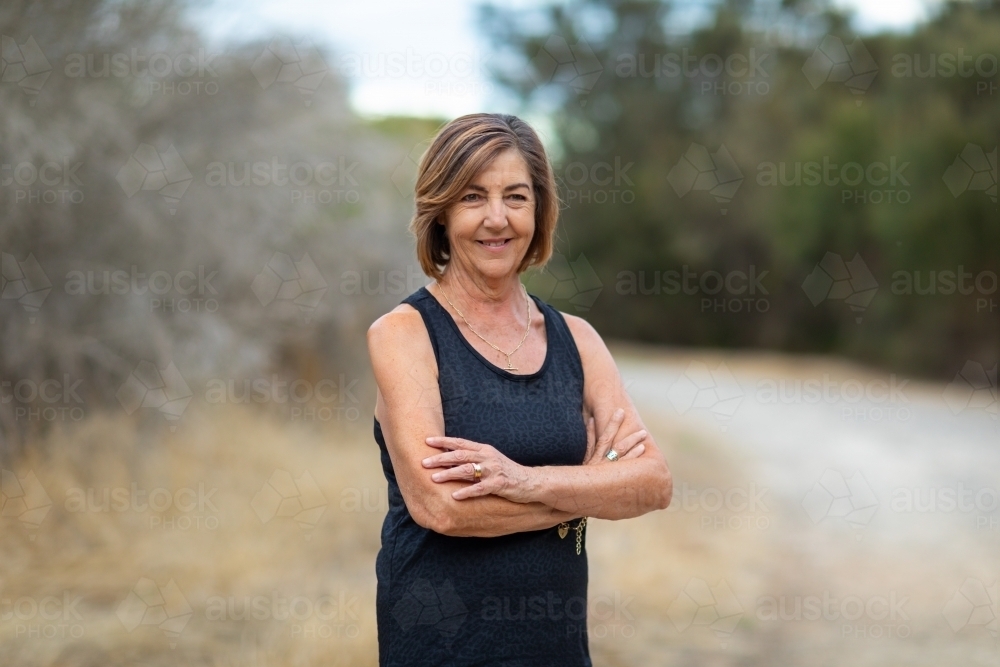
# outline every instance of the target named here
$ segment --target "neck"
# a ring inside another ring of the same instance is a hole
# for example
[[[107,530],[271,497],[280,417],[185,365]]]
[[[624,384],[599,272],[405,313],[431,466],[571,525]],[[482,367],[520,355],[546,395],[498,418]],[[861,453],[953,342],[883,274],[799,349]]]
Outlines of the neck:
[[[525,305],[526,293],[516,274],[497,280],[488,280],[482,277],[474,277],[460,271],[453,271],[449,269],[438,282],[438,286],[445,294],[466,316],[479,315],[491,316],[509,314],[521,321],[525,316]]]

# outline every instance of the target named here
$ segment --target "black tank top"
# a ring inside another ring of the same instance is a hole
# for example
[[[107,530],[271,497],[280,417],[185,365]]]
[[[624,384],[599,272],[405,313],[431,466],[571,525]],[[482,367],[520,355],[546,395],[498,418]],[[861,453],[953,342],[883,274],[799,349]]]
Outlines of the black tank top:
[[[563,539],[556,527],[489,538],[448,536],[420,527],[409,514],[398,486],[378,419],[373,430],[388,486],[389,509],[381,531],[381,547],[376,560],[377,587],[376,608],[380,665],[515,666],[590,666],[587,626],[588,562],[585,548],[576,552],[577,519]],[[428,331],[437,363],[446,435],[490,444],[515,462],[530,466],[582,464],[586,451],[586,432],[582,411],[584,375],[578,349],[562,314],[536,297],[531,296],[544,315],[548,349],[542,366],[535,374],[515,375],[489,362],[467,341],[447,311],[424,286],[402,301],[419,310]],[[585,547],[586,527],[581,531]]]

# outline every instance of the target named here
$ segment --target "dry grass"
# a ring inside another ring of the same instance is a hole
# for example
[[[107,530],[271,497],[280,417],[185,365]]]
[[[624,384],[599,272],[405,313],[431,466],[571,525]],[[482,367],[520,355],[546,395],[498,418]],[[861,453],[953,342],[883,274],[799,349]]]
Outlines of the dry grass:
[[[385,508],[385,486],[368,416],[346,426],[291,422],[260,411],[191,405],[173,432],[154,414],[140,421],[120,415],[94,415],[53,430],[13,472],[21,478],[32,470],[52,502],[50,510],[33,530],[13,516],[0,521],[0,665],[82,667],[185,665],[240,667],[377,664],[374,563]],[[860,551],[836,534],[808,534],[795,508],[771,497],[765,529],[737,529],[706,525],[706,512],[665,511],[622,522],[592,521],[587,535],[591,570],[590,649],[597,665],[789,665],[944,664],[950,657],[996,657],[982,641],[965,647],[940,624],[940,611],[946,599],[932,590],[909,603],[911,637],[877,641],[844,639],[839,623],[760,623],[753,611],[758,596],[829,590],[859,592],[916,591],[913,582],[936,575],[935,561],[877,541]],[[648,426],[666,452],[677,481],[695,488],[736,488],[753,479],[755,461],[743,460],[716,435],[639,405]],[[679,631],[671,606],[694,579],[732,588],[742,609],[734,631],[717,633],[698,625]],[[324,509],[319,517],[270,516],[259,495],[278,470],[315,479]],[[162,512],[137,507],[77,510],[78,489],[90,490],[99,505],[105,489],[203,489],[210,497],[203,507],[188,508],[186,495]],[[122,602],[149,583],[167,594],[164,618]],[[242,616],[246,599],[257,600],[250,619]],[[300,619],[284,617],[292,599]],[[63,611],[64,600],[80,600]],[[598,597],[612,604],[595,608]]]
[[[190,409],[175,432],[144,431],[129,418],[98,416],[51,434],[41,451],[18,468],[34,472],[54,503],[38,529],[30,532],[7,519],[1,543],[3,598],[21,602],[24,616],[30,616],[31,601],[82,597],[68,619],[18,618],[0,622],[0,664],[97,666],[122,665],[360,665],[376,663],[373,560],[378,548],[384,486],[375,444],[355,431],[290,424],[251,410],[201,411]],[[328,503],[315,528],[301,527],[291,516],[260,517],[250,503],[275,472],[283,470],[298,478],[308,471]],[[175,638],[149,622],[130,629],[118,617],[119,606],[142,577],[164,589],[172,579],[193,611]],[[70,489],[91,489],[99,506],[105,489],[131,489],[134,484],[138,490],[204,488],[209,499],[198,508],[194,495],[183,495],[164,513],[130,507],[117,512],[113,495],[110,511],[78,511],[65,500],[78,497]],[[282,620],[289,603],[296,598],[297,617],[318,603],[320,611],[306,618]],[[353,490],[369,494],[369,510],[352,511]],[[257,618],[241,619],[245,598],[258,598]]]

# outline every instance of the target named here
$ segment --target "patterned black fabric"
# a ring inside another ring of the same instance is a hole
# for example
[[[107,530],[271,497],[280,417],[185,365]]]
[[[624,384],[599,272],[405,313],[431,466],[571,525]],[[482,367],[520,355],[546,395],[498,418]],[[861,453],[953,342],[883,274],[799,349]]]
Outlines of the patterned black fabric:
[[[376,559],[379,665],[518,666],[591,666],[586,628],[588,567],[586,549],[576,554],[576,520],[565,537],[560,539],[557,527],[490,538],[446,536],[418,526],[408,512],[398,486],[378,419],[374,421],[374,433],[388,485],[389,509],[381,532],[381,548]],[[582,414],[583,372],[578,350],[562,314],[533,295],[546,320],[547,350],[543,366],[531,375],[515,375],[487,361],[462,335],[455,320],[425,287],[403,300],[418,309],[428,330],[437,361],[446,435],[491,444],[512,460],[529,466],[582,464],[586,450],[586,432]]]

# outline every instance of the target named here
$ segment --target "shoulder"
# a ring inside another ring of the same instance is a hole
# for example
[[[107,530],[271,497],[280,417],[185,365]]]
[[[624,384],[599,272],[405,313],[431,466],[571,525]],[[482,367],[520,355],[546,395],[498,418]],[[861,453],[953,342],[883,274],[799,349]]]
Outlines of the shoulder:
[[[564,320],[583,358],[589,358],[597,354],[607,353],[606,345],[600,335],[588,321],[578,316],[565,313],[561,311],[556,311]]]
[[[578,350],[585,380],[584,389],[584,404],[592,407],[610,401],[615,405],[624,405],[626,400],[622,396],[623,386],[616,362],[599,333],[588,321],[580,317],[557,311],[564,319],[571,333]]]
[[[368,352],[374,366],[378,367],[380,361],[390,363],[405,361],[430,363],[434,358],[433,347],[421,312],[408,303],[401,303],[390,311],[373,322],[368,328]]]
[[[378,318],[368,329],[367,342],[369,359],[380,394],[397,401],[405,401],[407,387],[419,392],[435,384],[438,376],[435,351],[429,334],[423,322],[420,312],[408,304],[402,304]],[[405,379],[416,380],[416,386],[411,382],[404,382]],[[378,403],[375,411],[379,415]]]
[[[424,329],[424,323],[419,311],[408,303],[401,303],[384,315],[375,320],[368,329],[368,347],[373,350],[385,345],[396,344],[405,344],[420,339],[420,334]]]

